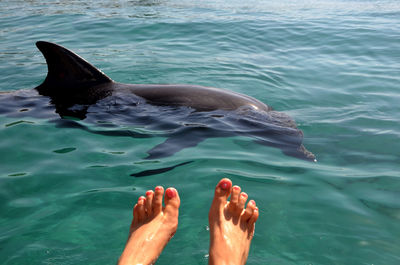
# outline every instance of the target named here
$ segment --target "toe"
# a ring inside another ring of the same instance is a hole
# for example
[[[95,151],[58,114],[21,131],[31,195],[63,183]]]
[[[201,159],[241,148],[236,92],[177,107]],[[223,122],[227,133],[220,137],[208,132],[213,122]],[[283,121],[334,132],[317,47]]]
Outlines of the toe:
[[[228,209],[232,212],[236,212],[239,201],[240,193],[241,189],[240,187],[235,185],[235,186],[232,187],[231,197],[228,205]]]
[[[133,219],[132,224],[133,226],[137,224],[138,222],[138,204],[135,204],[135,205],[133,209]]]
[[[242,213],[243,210],[246,202],[248,198],[248,196],[245,192],[241,192],[243,193],[240,193],[239,200],[237,206],[237,211],[241,213]]]
[[[154,192],[152,190],[148,190],[146,193],[146,198],[145,207],[147,215],[148,216],[152,216],[152,211],[153,213],[152,208],[153,204],[152,203],[154,195]]]
[[[248,220],[249,225],[253,225],[257,220],[259,215],[258,207],[255,207],[255,208],[252,215],[249,220],[249,222]]]
[[[146,200],[144,196],[140,196],[142,197],[139,197],[137,205],[137,222],[140,223],[144,221],[146,216],[145,210],[145,206],[144,205]]]
[[[153,196],[153,202],[152,200],[153,208],[153,214],[155,215],[159,214],[162,210],[162,201],[164,192],[164,188],[162,186],[158,186],[155,188],[155,192]]]
[[[243,214],[242,216],[242,220],[246,222],[251,218],[256,207],[255,201],[254,200],[250,200],[247,205],[246,209]]]
[[[180,204],[180,198],[178,192],[175,188],[171,188],[171,187],[166,190],[164,198],[165,206],[165,211],[164,211],[166,214],[174,216],[174,215],[178,215],[178,211]]]
[[[231,192],[232,183],[230,179],[226,178],[224,178],[220,180],[216,187],[215,191],[213,204],[217,203],[220,204],[225,205],[229,196]]]
[[[236,206],[238,204],[239,198],[240,193],[241,189],[240,187],[235,185],[234,187],[233,185],[231,196],[230,203],[235,205]]]

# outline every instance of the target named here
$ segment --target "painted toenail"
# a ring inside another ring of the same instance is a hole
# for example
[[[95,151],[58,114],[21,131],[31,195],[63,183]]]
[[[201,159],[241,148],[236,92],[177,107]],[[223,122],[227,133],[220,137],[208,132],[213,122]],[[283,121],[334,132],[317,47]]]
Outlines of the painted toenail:
[[[224,190],[227,190],[229,188],[230,184],[228,181],[224,180],[220,182],[219,187]]]
[[[255,201],[254,200],[250,200],[249,202],[251,205],[255,205]]]
[[[237,190],[241,189],[237,186],[234,186],[233,189],[237,191]]]
[[[146,192],[146,196],[150,196],[153,192],[150,190]]]
[[[141,200],[145,200],[145,197],[144,196],[140,196],[138,200],[141,201]]]
[[[173,188],[169,188],[166,190],[166,194],[170,199],[176,196],[176,190]]]
[[[158,186],[156,187],[155,188],[156,191],[160,191],[164,188],[162,186]]]

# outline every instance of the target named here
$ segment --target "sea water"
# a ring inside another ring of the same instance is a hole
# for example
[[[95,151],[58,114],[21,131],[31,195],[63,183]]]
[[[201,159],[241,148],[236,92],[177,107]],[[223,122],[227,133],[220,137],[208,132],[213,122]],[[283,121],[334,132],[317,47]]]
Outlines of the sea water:
[[[44,80],[47,72],[46,62],[34,44],[39,40],[52,41],[71,49],[99,68],[114,80],[125,83],[181,83],[218,87],[250,95],[295,119],[299,128],[304,131],[304,145],[317,156],[318,162],[313,163],[286,156],[278,149],[260,145],[245,137],[209,138],[195,147],[184,149],[171,157],[146,161],[146,151],[166,140],[163,136],[143,139],[129,137],[100,135],[76,128],[61,128],[49,119],[0,117],[0,264],[114,264],[123,249],[132,216],[132,207],[139,196],[158,185],[177,187],[182,201],[178,231],[162,253],[157,264],[207,264],[209,236],[207,214],[215,185],[221,177],[229,177],[255,200],[261,211],[247,264],[371,264],[400,265],[400,4],[397,0],[221,1],[158,0],[126,1],[48,1],[0,1],[0,91],[10,91],[34,88]],[[164,173],[142,177],[132,177],[133,173],[176,165],[189,161],[194,161]]]

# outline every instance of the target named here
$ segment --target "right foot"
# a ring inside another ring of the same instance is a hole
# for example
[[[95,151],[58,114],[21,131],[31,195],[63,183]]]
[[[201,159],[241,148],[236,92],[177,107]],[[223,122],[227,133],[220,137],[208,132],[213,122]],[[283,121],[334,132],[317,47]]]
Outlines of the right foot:
[[[146,197],[142,196],[139,198],[137,204],[134,206],[133,219],[130,229],[130,234],[124,250],[117,264],[122,265],[128,264],[133,265],[147,265],[154,264],[165,246],[176,232],[178,224],[178,211],[180,204],[180,199],[177,191],[173,188],[168,188],[165,193],[164,199],[165,207],[162,206],[164,190],[162,186],[157,186],[154,191],[150,190],[146,192]]]
[[[246,263],[255,227],[255,223],[259,214],[258,209],[254,201],[250,199],[245,210],[245,206],[248,196],[246,193],[242,192],[239,186],[232,186],[232,182],[226,178],[220,181],[216,187],[214,197],[209,214],[210,241],[209,260],[209,264],[214,265],[243,265]],[[228,200],[229,194],[231,197],[229,202]]]

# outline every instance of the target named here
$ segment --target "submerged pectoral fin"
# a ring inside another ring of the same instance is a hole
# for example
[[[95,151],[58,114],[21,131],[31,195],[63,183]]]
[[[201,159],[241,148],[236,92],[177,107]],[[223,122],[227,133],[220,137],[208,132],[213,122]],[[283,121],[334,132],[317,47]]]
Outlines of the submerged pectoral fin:
[[[171,156],[176,153],[185,148],[194,147],[204,140],[209,137],[215,137],[219,136],[209,130],[211,129],[204,127],[199,127],[187,128],[187,127],[176,133],[172,135],[166,140],[163,143],[159,144],[147,152],[150,155],[145,159],[154,159],[166,157]]]
[[[148,159],[156,159],[171,156],[185,148],[194,147],[196,146],[206,138],[204,137],[200,137],[184,136],[181,135],[177,136],[173,136],[169,138],[165,141],[163,143],[159,144],[148,151],[147,152],[149,155],[145,158]]]
[[[256,143],[264,145],[273,147],[278,148],[286,155],[298,158],[309,161],[315,162],[317,161],[315,155],[306,149],[303,144],[299,143],[291,141],[283,141],[275,139],[271,139],[255,140]]]
[[[315,162],[317,162],[315,155],[306,149],[302,143],[300,146],[296,147],[285,148],[281,148],[283,153],[287,155],[305,160]]]

